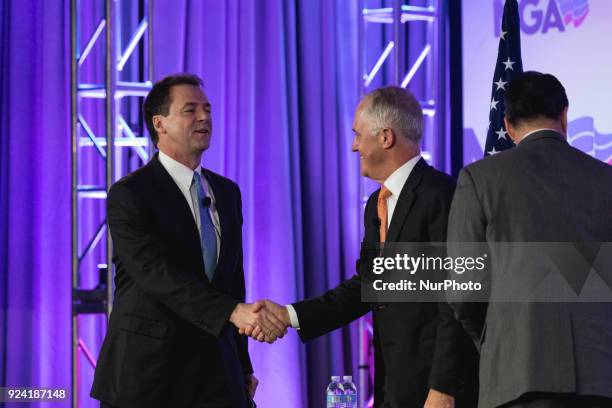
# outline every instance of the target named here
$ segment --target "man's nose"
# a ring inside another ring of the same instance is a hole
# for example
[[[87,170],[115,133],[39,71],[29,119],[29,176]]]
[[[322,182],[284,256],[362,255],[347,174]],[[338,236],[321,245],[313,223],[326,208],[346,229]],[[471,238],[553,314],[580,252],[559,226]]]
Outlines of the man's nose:
[[[197,118],[199,121],[203,121],[209,119],[210,117],[210,113],[209,113],[204,110],[200,110],[198,113]]]
[[[359,147],[358,140],[357,142],[357,137],[354,137],[352,144],[352,150],[353,152],[357,152]]]

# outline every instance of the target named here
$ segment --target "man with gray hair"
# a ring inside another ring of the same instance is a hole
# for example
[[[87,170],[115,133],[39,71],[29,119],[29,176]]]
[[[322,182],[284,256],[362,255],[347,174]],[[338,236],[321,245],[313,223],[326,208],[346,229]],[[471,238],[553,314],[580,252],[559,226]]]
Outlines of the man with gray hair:
[[[375,407],[392,408],[420,408],[475,407],[477,391],[477,351],[468,336],[455,319],[448,305],[433,302],[389,303],[364,303],[361,299],[365,262],[358,262],[357,275],[321,296],[283,307],[266,299],[265,306],[286,324],[296,328],[302,341],[308,341],[345,325],[373,310],[375,361]],[[454,179],[429,166],[421,156],[419,147],[423,128],[422,107],[410,92],[400,87],[387,87],[377,89],[365,96],[358,105],[353,122],[354,139],[352,150],[360,155],[361,174],[382,185],[368,199],[364,216],[365,233],[364,244],[373,244],[386,242],[442,242],[446,240],[447,217],[455,185]],[[250,336],[264,341],[264,336],[259,328],[245,331]]]

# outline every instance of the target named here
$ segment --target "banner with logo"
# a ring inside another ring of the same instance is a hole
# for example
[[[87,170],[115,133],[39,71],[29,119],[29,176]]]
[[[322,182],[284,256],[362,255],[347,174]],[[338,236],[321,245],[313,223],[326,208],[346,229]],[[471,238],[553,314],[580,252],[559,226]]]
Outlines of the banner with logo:
[[[612,0],[518,0],[521,32],[521,42],[523,66],[525,71],[532,70],[554,74],[565,86],[569,101],[568,126],[568,137],[570,144],[605,162],[612,163]],[[463,35],[464,164],[468,164],[482,158],[488,125],[491,85],[497,54],[504,0],[484,0],[480,1],[463,1],[462,19]]]

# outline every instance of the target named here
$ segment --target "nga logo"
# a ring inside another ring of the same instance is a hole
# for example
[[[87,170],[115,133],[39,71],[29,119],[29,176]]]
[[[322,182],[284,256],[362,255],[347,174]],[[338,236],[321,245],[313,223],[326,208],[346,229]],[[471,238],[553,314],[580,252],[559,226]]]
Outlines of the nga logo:
[[[589,5],[588,0],[518,0],[521,31],[527,35],[533,35],[538,33],[545,34],[552,30],[556,30],[560,32],[565,32],[568,27],[572,25],[577,28],[583,23],[589,12]],[[494,30],[496,38],[500,36],[500,27],[503,11],[503,0],[494,0]]]
[[[568,125],[568,142],[574,147],[604,162],[612,165],[612,134],[603,134],[598,132],[595,127],[595,119],[592,117],[581,117],[571,121]]]

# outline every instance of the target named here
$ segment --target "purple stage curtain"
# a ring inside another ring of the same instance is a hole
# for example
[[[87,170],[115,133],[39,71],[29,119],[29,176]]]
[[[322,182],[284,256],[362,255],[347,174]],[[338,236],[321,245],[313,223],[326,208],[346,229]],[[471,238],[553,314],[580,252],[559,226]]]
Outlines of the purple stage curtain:
[[[202,164],[238,182],[243,193],[245,266],[249,301],[265,297],[284,304],[321,293],[353,275],[359,242],[360,220],[358,157],[350,151],[352,114],[357,102],[357,1],[220,1],[156,0],[154,13],[155,45],[155,80],[180,70],[200,74],[213,107],[214,132],[211,150],[206,152]],[[0,344],[1,350],[0,385],[70,386],[70,233],[69,2],[57,0],[32,1],[0,2],[0,53],[1,59],[0,98]],[[324,405],[324,393],[330,374],[357,374],[356,332],[347,328],[303,346],[294,331],[274,345],[250,343],[255,373],[261,381],[256,400],[260,406],[318,407]]]
[[[70,384],[71,267],[70,262],[70,141],[69,10],[67,1],[48,0],[46,1],[0,2],[0,272],[0,345],[1,349],[0,384],[16,386],[60,386],[68,388]]]

